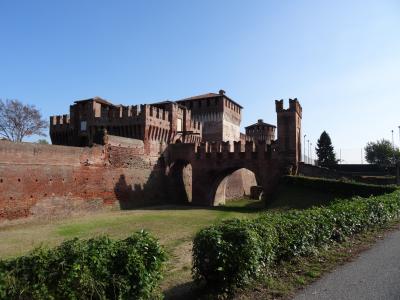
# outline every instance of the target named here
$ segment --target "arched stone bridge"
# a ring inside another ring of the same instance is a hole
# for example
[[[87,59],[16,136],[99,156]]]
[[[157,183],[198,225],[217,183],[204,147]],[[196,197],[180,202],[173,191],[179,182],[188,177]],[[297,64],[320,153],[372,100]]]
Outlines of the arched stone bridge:
[[[265,195],[270,194],[274,189],[281,175],[289,171],[290,166],[290,162],[281,158],[277,148],[262,142],[256,144],[253,142],[246,142],[244,145],[240,142],[236,142],[232,145],[228,142],[216,142],[212,143],[190,144],[175,144],[169,145],[168,153],[166,159],[169,170],[169,174],[176,179],[182,177],[182,170],[190,164],[192,173],[191,180],[192,204],[197,205],[204,205],[211,206],[224,200],[225,194],[225,188],[223,181],[227,176],[240,169],[244,168],[252,171],[255,175],[258,185],[262,186]]]
[[[244,144],[235,141],[232,146],[229,142],[219,142],[195,144],[170,144],[164,156],[167,166],[167,172],[172,181],[176,182],[175,186],[189,185],[191,193],[192,203],[196,205],[215,205],[224,195],[223,179],[228,175],[239,169],[244,168],[250,170],[255,174],[258,185],[263,186],[265,196],[272,193],[281,175],[291,172],[295,173],[301,157],[301,130],[302,108],[297,99],[289,99],[289,107],[285,110],[283,100],[275,100],[278,133],[277,140],[270,145],[264,142],[256,143],[249,141]],[[182,171],[190,164],[192,175],[185,178]],[[173,193],[178,196],[185,194],[181,189],[182,193]]]

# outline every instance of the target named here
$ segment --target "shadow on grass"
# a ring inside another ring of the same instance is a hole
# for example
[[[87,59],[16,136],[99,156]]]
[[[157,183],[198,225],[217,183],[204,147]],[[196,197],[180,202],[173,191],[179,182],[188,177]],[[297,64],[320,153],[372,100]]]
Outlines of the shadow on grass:
[[[152,206],[137,208],[143,210],[207,210],[212,211],[233,212],[252,213],[256,213],[267,209],[265,206],[264,202],[257,200],[240,199],[240,200],[231,201],[225,205],[216,206],[212,207],[206,206],[196,206],[188,204],[186,205],[168,205]]]
[[[161,186],[157,186],[159,181],[156,175],[150,177],[149,181],[143,186],[135,184],[128,184],[125,175],[121,174],[120,178],[114,188],[114,192],[119,202],[121,210],[190,210],[202,209],[205,210],[213,210],[229,212],[239,212],[248,213],[257,212],[261,210],[265,210],[265,206],[262,201],[252,200],[244,198],[242,199],[230,201],[226,205],[213,207],[205,206],[195,206],[191,204],[187,200],[181,200],[183,191],[173,193],[177,198],[167,200],[162,198],[159,193],[154,194],[154,191],[162,190]],[[149,199],[148,203],[157,202],[152,198],[156,198],[159,197],[158,203],[166,203],[158,205],[156,204],[146,206],[146,202],[142,199]],[[182,186],[178,184],[175,185]]]
[[[330,204],[334,201],[340,199],[344,199],[345,197],[325,192],[315,190],[299,186],[281,184],[270,198],[266,199],[266,202],[259,200],[253,200],[246,198],[230,201],[229,201],[224,205],[213,207],[185,205],[167,205],[147,207],[141,209],[155,210],[159,209],[164,210],[172,209],[177,210],[193,210],[198,209],[214,211],[251,213],[257,213],[265,211],[277,211],[295,209],[306,209],[315,206],[325,206]]]
[[[165,300],[175,300],[198,299],[201,294],[201,290],[195,285],[193,281],[192,281],[174,286],[164,291],[164,294]]]
[[[299,186],[281,184],[270,201],[267,201],[267,209],[281,210],[300,209],[305,209],[310,208],[314,206],[325,206],[330,204],[334,201],[340,199],[344,199],[345,197],[340,196],[330,193],[323,192]]]
[[[323,192],[299,186],[281,184],[270,198],[266,199],[266,202],[259,200],[253,200],[246,198],[229,201],[224,205],[212,207],[204,206],[196,206],[188,204],[184,205],[165,205],[142,207],[138,209],[145,210],[203,210],[229,212],[248,213],[258,213],[268,211],[283,211],[293,209],[306,209],[315,206],[325,206],[330,204],[336,200],[346,198],[331,193]]]
[[[181,300],[194,299],[192,300],[199,299],[231,299],[229,298],[218,297],[215,291],[209,287],[205,286],[205,282],[195,283],[195,281],[188,281],[190,282],[183,283],[175,286],[168,289],[163,292],[165,300]]]
[[[185,201],[179,201],[179,199],[164,201],[158,201],[169,204],[145,206],[145,202],[143,199],[147,199],[149,190],[161,190],[161,187],[157,186],[158,181],[156,175],[152,176],[148,183],[144,187],[138,186],[132,186],[126,182],[126,177],[122,174],[119,180],[115,187],[115,192],[117,199],[119,199],[121,210],[128,210],[136,209],[147,210],[194,210],[198,209],[214,211],[249,213],[257,213],[268,210],[277,210],[306,209],[315,206],[324,206],[329,204],[336,199],[343,199],[343,197],[330,193],[319,191],[304,187],[281,183],[274,194],[264,202],[259,200],[252,200],[245,198],[237,200],[229,201],[224,205],[215,207],[201,206],[194,206],[189,203],[184,204]],[[155,199],[151,199],[147,204],[151,203]],[[154,197],[159,195],[150,195]]]

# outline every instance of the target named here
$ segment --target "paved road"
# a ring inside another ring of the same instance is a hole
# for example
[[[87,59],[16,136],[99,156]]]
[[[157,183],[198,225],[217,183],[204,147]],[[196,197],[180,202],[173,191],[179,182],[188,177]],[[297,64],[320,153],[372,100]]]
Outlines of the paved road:
[[[400,300],[400,231],[396,231],[389,234],[370,249],[364,252],[354,261],[338,268],[330,274],[328,274],[308,287],[297,295],[293,300],[311,300],[315,299],[344,300],[356,300],[360,299],[365,300],[394,300],[392,299]]]

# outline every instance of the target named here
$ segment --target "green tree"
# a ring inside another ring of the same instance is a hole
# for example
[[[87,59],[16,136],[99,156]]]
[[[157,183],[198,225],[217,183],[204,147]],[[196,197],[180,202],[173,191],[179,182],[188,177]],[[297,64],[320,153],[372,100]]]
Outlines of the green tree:
[[[366,161],[372,164],[376,164],[385,167],[395,163],[400,160],[400,152],[398,148],[394,148],[391,142],[387,140],[383,139],[376,142],[370,142],[366,145],[365,150],[365,157]]]
[[[334,147],[333,147],[331,139],[329,135],[326,131],[323,131],[317,143],[316,152],[317,152],[318,160],[318,165],[324,167],[331,167],[335,166],[338,162],[338,161],[334,152]]]
[[[39,139],[36,143],[40,144],[44,144],[48,145],[50,143],[45,139]]]

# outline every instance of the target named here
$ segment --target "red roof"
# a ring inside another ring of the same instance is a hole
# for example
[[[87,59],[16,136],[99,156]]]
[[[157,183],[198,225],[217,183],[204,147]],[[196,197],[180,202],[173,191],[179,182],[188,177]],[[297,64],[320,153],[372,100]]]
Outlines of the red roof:
[[[103,104],[113,106],[117,106],[113,104],[106,100],[96,96],[96,97],[91,98],[87,99],[80,100],[73,102],[76,103],[87,102],[91,101],[95,101]]]
[[[176,102],[189,101],[198,100],[211,98],[220,97],[224,97],[228,99],[230,101],[238,106],[242,109],[244,108],[239,104],[224,94],[210,93],[206,93],[208,94],[197,95],[199,96],[194,96],[180,100],[179,100]]]
[[[259,126],[272,127],[276,128],[276,126],[271,124],[266,123],[261,121],[262,122],[258,122],[254,124],[247,126],[244,128],[246,129],[254,127]]]

